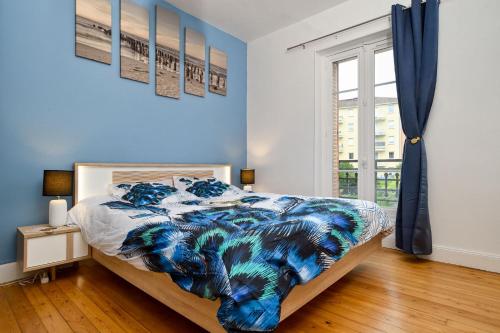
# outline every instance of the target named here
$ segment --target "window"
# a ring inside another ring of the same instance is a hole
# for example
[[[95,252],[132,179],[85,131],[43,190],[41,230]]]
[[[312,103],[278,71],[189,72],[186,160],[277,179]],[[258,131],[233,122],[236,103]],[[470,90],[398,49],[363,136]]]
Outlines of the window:
[[[324,103],[332,106],[334,121],[320,126],[337,126],[337,131],[348,135],[346,148],[332,150],[332,185],[333,195],[345,198],[358,198],[374,201],[388,210],[390,214],[395,213],[401,177],[402,146],[399,139],[402,135],[401,131],[395,78],[393,52],[388,40],[371,42],[367,40],[358,48],[349,47],[332,55],[327,64],[333,67],[333,81],[327,86],[333,90],[333,94],[324,94],[333,97],[332,103]],[[339,147],[342,143],[338,137],[333,136],[333,145]]]

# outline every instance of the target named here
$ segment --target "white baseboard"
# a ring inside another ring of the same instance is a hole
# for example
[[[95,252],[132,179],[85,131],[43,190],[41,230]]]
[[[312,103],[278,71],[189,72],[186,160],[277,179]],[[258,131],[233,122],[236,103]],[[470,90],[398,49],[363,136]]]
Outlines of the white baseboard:
[[[424,259],[452,264],[462,266],[488,271],[493,272],[500,273],[500,255],[491,253],[473,251],[439,245],[433,245],[433,254],[426,256],[418,256]],[[395,244],[395,235],[390,235],[383,240],[382,245],[387,248],[391,248],[396,249]]]
[[[13,263],[9,263],[1,265],[0,266],[0,285],[6,283],[25,278],[30,276],[34,274],[33,272],[27,273],[23,273],[19,266],[17,262],[11,262]]]

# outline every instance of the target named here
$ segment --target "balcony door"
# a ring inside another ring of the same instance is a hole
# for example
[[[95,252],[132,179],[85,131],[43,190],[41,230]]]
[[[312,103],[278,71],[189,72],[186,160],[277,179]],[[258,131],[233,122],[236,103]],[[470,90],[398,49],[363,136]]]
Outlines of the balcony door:
[[[336,197],[368,200],[377,202],[395,217],[401,176],[401,167],[404,139],[400,121],[396,89],[392,47],[387,41],[375,41],[362,44],[344,51],[341,50],[328,58],[328,66],[331,70],[331,82],[328,87],[331,92],[331,117],[332,121],[331,136],[323,138],[331,141],[331,160],[326,162],[331,164],[331,194]]]

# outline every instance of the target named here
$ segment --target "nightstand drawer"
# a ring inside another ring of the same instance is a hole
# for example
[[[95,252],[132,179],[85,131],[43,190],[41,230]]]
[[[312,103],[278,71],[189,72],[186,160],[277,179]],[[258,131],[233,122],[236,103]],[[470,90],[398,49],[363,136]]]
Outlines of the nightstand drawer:
[[[28,269],[36,266],[45,265],[57,262],[65,261],[67,258],[67,234],[59,234],[57,235],[53,235],[27,239],[26,242],[26,268]]]

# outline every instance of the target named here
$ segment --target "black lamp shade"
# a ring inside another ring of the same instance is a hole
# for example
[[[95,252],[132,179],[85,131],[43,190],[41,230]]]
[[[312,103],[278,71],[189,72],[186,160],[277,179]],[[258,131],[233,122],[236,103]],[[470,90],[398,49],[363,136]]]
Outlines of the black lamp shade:
[[[255,184],[255,170],[253,169],[241,169],[240,174],[240,183],[243,185],[250,185]]]
[[[73,193],[73,171],[51,170],[44,170],[43,187],[43,196],[71,196]]]

